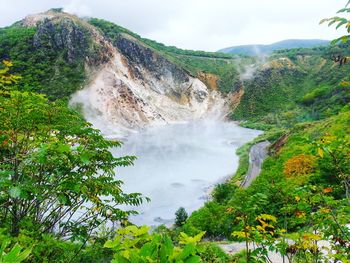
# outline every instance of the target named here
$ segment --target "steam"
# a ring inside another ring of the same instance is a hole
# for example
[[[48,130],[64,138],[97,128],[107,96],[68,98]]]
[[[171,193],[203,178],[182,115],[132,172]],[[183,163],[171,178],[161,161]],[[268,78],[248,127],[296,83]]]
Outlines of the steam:
[[[137,224],[157,225],[162,224],[172,224],[175,211],[182,205],[189,213],[202,206],[207,199],[210,189],[216,184],[233,175],[238,165],[238,158],[235,152],[238,147],[256,137],[261,132],[254,130],[246,129],[231,123],[210,119],[205,119],[187,123],[170,125],[159,127],[150,127],[143,131],[129,136],[125,141],[121,149],[113,149],[114,154],[118,156],[125,154],[134,155],[138,157],[133,167],[119,168],[116,175],[125,183],[122,189],[128,192],[139,192],[151,198],[151,202],[135,208],[141,213],[130,220]]]
[[[262,65],[266,64],[268,58],[268,54],[264,53],[259,47],[260,46],[253,46],[254,52],[254,63],[249,64],[247,65],[243,65],[243,68],[239,68],[240,80],[243,81],[251,80],[255,76],[256,72]]]
[[[217,183],[234,173],[238,165],[238,158],[235,152],[238,147],[256,137],[261,132],[239,127],[233,123],[225,123],[224,118],[227,112],[225,101],[218,92],[208,90],[206,86],[198,79],[190,78],[190,81],[182,84],[189,87],[182,95],[182,102],[170,95],[169,90],[173,79],[169,77],[161,81],[155,79],[145,71],[144,75],[145,83],[141,83],[128,74],[128,70],[122,67],[117,52],[115,62],[107,65],[95,74],[95,78],[88,86],[74,94],[69,102],[71,106],[77,108],[94,127],[100,129],[106,137],[121,139],[125,142],[122,148],[111,149],[115,156],[130,155],[136,155],[138,159],[133,167],[117,168],[116,173],[117,179],[124,181],[123,191],[128,192],[139,192],[151,198],[151,202],[136,208],[141,214],[131,219],[134,223],[141,224],[157,225],[162,223],[169,224],[173,222],[175,211],[182,205],[189,213],[202,206],[206,200],[210,189]],[[159,88],[165,92],[156,92],[153,88]]]

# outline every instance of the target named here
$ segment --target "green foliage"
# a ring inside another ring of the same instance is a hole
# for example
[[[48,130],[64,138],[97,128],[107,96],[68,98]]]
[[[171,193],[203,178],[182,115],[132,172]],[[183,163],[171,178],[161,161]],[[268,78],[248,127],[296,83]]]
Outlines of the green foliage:
[[[125,228],[118,229],[114,240],[108,240],[104,246],[114,251],[114,256],[112,262],[165,262],[202,262],[200,255],[204,248],[198,244],[204,234],[203,232],[193,237],[188,236],[184,233],[180,233],[179,241],[179,245],[175,246],[173,242],[169,236],[165,234],[149,234],[149,227],[144,226],[140,227],[133,226],[129,226]]]
[[[336,25],[336,29],[340,28],[341,27],[345,27],[347,33],[350,33],[350,20],[347,18],[336,16],[335,17],[327,18],[321,20],[320,23],[321,24],[327,22],[328,24],[328,26],[335,25]],[[339,37],[331,42],[333,43],[331,44],[336,44],[340,42],[344,43],[350,40],[350,34]],[[340,9],[337,13],[346,13],[344,14],[350,13],[350,8],[348,8],[349,2],[348,2],[345,7],[345,8]]]
[[[142,201],[140,194],[126,194],[121,191],[121,181],[115,179],[114,169],[118,166],[130,165],[135,158],[130,156],[120,157],[114,157],[108,150],[112,147],[120,147],[120,142],[106,141],[98,130],[94,129],[73,111],[69,109],[61,102],[50,102],[42,95],[17,91],[5,92],[0,92],[0,120],[2,124],[0,128],[0,208],[1,226],[10,228],[13,235],[17,235],[23,229],[34,231],[38,233],[54,233],[58,236],[67,236],[73,238],[85,238],[89,235],[91,230],[96,228],[103,222],[109,221],[114,222],[124,219],[134,211],[125,212],[119,208],[119,204],[139,205]]]
[[[228,237],[232,231],[232,224],[234,216],[228,206],[214,201],[209,201],[201,208],[193,212],[186,222],[186,223],[183,227],[184,231],[189,234],[195,234],[201,231],[205,231],[207,237],[212,238],[219,239],[223,238]]]
[[[113,41],[114,41],[118,38],[119,34],[124,33],[130,35],[143,42],[154,49],[166,53],[171,53],[181,55],[193,56],[213,58],[232,58],[236,56],[228,54],[216,52],[208,52],[202,51],[186,50],[180,49],[173,46],[167,46],[163,44],[150,39],[144,38],[134,33],[129,30],[107,21],[101,19],[93,18],[89,20],[91,24],[101,29],[106,36]]]
[[[31,251],[30,255],[26,258],[25,262],[79,262],[105,262],[109,260],[112,255],[107,249],[103,248],[103,244],[107,241],[106,237],[92,236],[86,244],[77,241],[73,242],[60,239],[53,235],[45,234],[39,236],[37,233],[31,233],[27,231],[22,232],[16,237],[11,237],[6,231],[6,229],[0,229],[0,244],[9,243],[8,247],[18,246],[26,248],[23,252]],[[5,252],[10,251],[7,248]]]
[[[270,214],[278,218],[277,227],[281,229],[283,228],[291,232],[295,231],[306,232],[310,223],[310,213],[325,206],[320,196],[313,199],[306,194],[315,195],[313,185],[323,189],[332,188],[330,195],[338,204],[338,208],[332,203],[331,210],[342,225],[346,223],[343,219],[349,216],[349,211],[346,212],[346,191],[348,177],[349,157],[348,148],[350,129],[350,112],[347,111],[319,122],[309,123],[298,125],[288,132],[288,139],[283,143],[281,148],[271,149],[274,154],[266,159],[263,165],[261,174],[248,189],[237,189],[226,198],[210,201],[202,208],[192,213],[183,228],[187,233],[195,233],[195,231],[206,231],[208,237],[217,238],[235,238],[229,235],[234,231],[241,231],[242,227],[237,217],[246,217],[247,225],[254,225],[255,218],[262,214]],[[310,155],[316,159],[312,173],[289,177],[284,174],[285,163],[301,154]],[[279,140],[282,131],[271,131],[259,139]],[[249,146],[245,146],[241,151],[248,152]],[[306,205],[307,200],[314,200]],[[228,182],[228,188],[232,182]],[[224,188],[220,186],[219,191]],[[321,155],[320,149],[323,149]]]
[[[228,183],[221,183],[223,184],[218,184],[213,191],[212,195],[213,199],[215,202],[224,203],[229,200],[230,200],[231,196],[234,194],[238,187],[234,184]]]
[[[188,217],[188,215],[186,211],[183,207],[180,207],[175,213],[175,225],[179,227],[183,225],[186,221]]]
[[[275,54],[269,59],[264,67],[258,68],[253,78],[244,82],[245,91],[240,104],[232,114],[232,118],[237,120],[248,120],[247,127],[261,127],[264,129],[275,126],[289,128],[297,123],[322,119],[331,116],[340,112],[342,108],[350,102],[349,93],[349,73],[349,66],[348,64],[335,68],[331,59],[332,56],[342,56],[349,53],[349,44],[344,45],[301,50],[287,50],[281,51]]]
[[[34,28],[19,27],[14,26],[6,28],[0,29],[0,60],[6,59],[12,61],[13,65],[11,73],[20,74],[21,78],[16,85],[19,90],[32,91],[47,94],[50,99],[65,98],[81,87],[85,80],[84,61],[81,59],[69,62],[66,57],[66,50],[57,48],[53,48],[49,45],[45,46],[35,47],[33,41],[36,31]]]
[[[18,263],[23,261],[27,259],[31,252],[31,248],[30,250],[29,248],[24,250],[23,249],[19,244],[15,244],[7,253],[6,250],[7,250],[9,243],[10,245],[10,240],[5,240],[7,241],[3,241],[0,248],[0,262],[3,263]]]

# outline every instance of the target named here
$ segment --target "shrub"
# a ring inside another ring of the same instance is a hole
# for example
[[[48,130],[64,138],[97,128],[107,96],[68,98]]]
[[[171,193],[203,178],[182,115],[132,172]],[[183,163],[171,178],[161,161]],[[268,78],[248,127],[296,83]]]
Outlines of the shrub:
[[[188,215],[186,211],[183,207],[181,207],[176,211],[175,216],[176,216],[175,219],[175,225],[179,227],[183,225],[186,221],[188,217]]]

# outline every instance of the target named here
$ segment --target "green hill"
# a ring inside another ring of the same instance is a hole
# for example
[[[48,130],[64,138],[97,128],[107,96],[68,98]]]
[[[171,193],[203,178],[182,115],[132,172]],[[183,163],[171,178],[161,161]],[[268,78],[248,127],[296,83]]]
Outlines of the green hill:
[[[234,46],[218,50],[220,52],[230,54],[254,55],[260,55],[264,54],[267,55],[277,50],[285,49],[306,48],[311,48],[321,46],[325,46],[329,44],[329,41],[325,40],[313,39],[290,39],[288,40],[284,40],[274,43],[267,45],[263,45],[259,44],[255,45],[244,45]]]

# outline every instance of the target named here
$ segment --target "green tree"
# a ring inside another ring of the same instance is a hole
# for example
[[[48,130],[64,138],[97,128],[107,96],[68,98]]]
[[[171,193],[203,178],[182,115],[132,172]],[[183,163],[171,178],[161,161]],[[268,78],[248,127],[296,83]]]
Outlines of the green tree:
[[[32,231],[37,234],[52,233],[59,237],[85,238],[102,223],[109,222],[117,222],[125,219],[135,211],[124,211],[120,209],[120,204],[139,205],[143,200],[139,193],[126,194],[121,189],[121,181],[115,178],[115,167],[131,165],[135,157],[130,156],[120,157],[114,157],[109,149],[113,147],[118,147],[122,144],[117,141],[106,141],[98,130],[94,129],[72,110],[68,109],[64,103],[56,102],[49,102],[44,95],[15,91],[0,91],[0,217],[1,227],[5,227],[11,230],[12,235],[16,236],[22,230]]]
[[[183,225],[186,221],[188,217],[188,215],[185,209],[186,208],[180,207],[175,213],[175,225],[179,227]]]
[[[343,28],[344,26],[349,34],[345,35],[344,35],[332,41],[332,44],[336,44],[340,42],[346,43],[345,42],[349,41],[350,37],[350,21],[349,19],[344,17],[334,16],[334,17],[322,19],[320,22],[320,24],[327,22],[328,22],[328,26],[335,24],[337,29],[343,26]],[[350,1],[348,1],[345,7],[339,10],[337,13],[350,13],[350,8],[348,7],[350,3]]]

